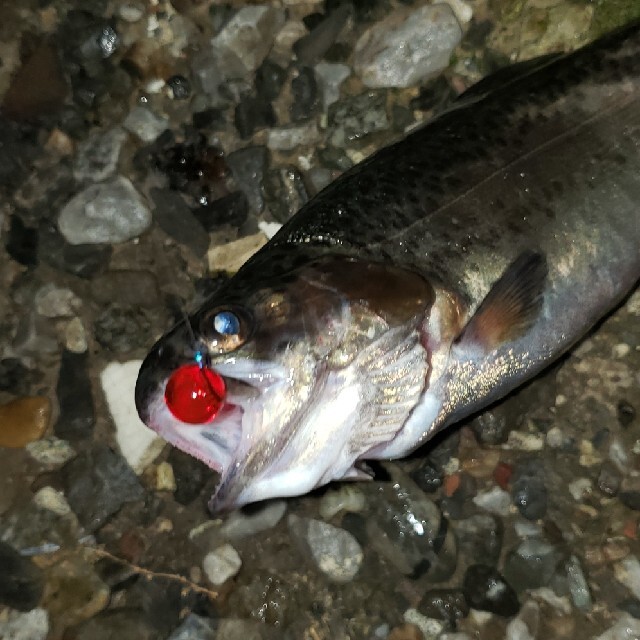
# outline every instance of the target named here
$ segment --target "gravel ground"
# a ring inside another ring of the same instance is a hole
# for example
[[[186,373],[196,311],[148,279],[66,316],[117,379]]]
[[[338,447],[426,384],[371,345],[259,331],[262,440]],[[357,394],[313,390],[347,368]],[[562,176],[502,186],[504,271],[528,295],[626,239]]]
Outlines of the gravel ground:
[[[346,169],[450,103],[463,89],[504,64],[558,49],[571,49],[640,14],[638,0],[509,0],[498,2],[453,0],[439,6],[404,0],[229,2],[212,1],[28,0],[0,6],[0,639],[144,639],[466,640],[576,638],[610,640],[640,638],[640,571],[638,529],[640,502],[640,292],[635,293],[568,356],[507,400],[444,435],[408,460],[380,466],[375,483],[334,485],[304,497],[254,506],[216,521],[205,508],[216,479],[205,466],[159,441],[136,420],[132,396],[137,369],[152,341],[208,295],[310,197]],[[398,42],[413,42],[409,63]]]

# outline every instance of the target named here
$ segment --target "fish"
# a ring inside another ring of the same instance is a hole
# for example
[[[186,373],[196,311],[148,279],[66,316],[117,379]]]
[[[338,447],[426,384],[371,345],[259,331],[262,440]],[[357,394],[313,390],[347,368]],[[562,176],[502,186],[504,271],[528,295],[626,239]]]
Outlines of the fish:
[[[437,433],[492,404],[554,362],[635,289],[640,275],[640,22],[635,22],[570,53],[553,54],[505,68],[468,89],[447,109],[401,139],[352,167],[310,200],[204,304],[161,338],[144,358],[134,393],[140,419],[168,442],[206,463],[221,476],[209,506],[213,514],[270,498],[298,496],[335,480],[371,480],[369,461],[402,458],[418,449]]]

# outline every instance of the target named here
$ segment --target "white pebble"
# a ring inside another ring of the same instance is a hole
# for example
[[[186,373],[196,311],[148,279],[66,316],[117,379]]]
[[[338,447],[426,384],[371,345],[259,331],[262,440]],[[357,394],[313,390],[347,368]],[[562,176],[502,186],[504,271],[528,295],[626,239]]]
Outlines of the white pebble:
[[[229,579],[237,575],[242,565],[241,559],[235,548],[228,544],[224,544],[206,555],[203,562],[203,569],[209,580],[214,585],[219,586],[223,584]]]

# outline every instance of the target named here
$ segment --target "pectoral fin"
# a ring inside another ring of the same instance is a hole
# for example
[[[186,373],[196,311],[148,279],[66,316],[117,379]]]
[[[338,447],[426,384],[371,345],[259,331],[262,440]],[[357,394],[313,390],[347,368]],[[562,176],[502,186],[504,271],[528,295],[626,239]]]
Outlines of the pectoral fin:
[[[548,270],[545,256],[539,252],[527,251],[519,255],[507,268],[491,289],[455,342],[475,343],[488,350],[493,349],[504,343],[509,342],[523,335],[535,322],[542,308],[544,291]]]

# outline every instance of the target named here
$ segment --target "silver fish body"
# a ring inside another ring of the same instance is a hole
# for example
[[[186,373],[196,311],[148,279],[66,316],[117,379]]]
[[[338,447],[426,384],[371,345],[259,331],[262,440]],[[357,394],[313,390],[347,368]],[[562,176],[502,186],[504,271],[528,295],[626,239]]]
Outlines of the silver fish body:
[[[397,143],[377,153],[342,176],[314,198],[203,307],[158,342],[142,365],[135,398],[142,420],[172,443],[205,461],[222,475],[211,504],[214,510],[276,496],[297,495],[334,479],[366,477],[359,460],[403,457],[444,428],[509,392],[568,349],[633,288],[640,276],[640,24],[635,23],[571,54],[547,57],[482,81],[461,97],[453,107]],[[197,358],[227,381],[227,412],[209,422],[184,424],[166,408],[164,393],[173,370]],[[238,325],[236,333],[220,333],[215,326],[230,313]]]

